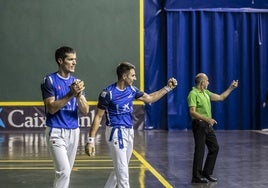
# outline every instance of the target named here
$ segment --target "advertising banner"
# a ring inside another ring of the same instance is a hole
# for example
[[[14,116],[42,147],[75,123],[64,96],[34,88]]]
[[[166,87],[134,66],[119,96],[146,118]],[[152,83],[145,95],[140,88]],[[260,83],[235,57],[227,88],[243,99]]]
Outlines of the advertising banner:
[[[43,106],[0,106],[0,131],[27,131],[44,130],[46,126],[45,110]],[[144,125],[144,105],[134,105],[133,117],[133,121],[134,129],[143,129]],[[79,114],[79,125],[81,129],[86,128],[88,129],[91,125],[94,117],[96,113],[96,106],[90,106],[90,112],[86,115]],[[106,119],[104,115],[100,127],[105,127],[105,123]]]

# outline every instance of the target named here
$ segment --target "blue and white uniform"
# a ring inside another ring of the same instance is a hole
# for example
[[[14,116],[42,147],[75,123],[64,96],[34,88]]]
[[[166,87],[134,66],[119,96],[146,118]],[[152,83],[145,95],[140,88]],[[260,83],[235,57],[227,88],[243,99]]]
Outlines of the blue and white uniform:
[[[134,135],[132,118],[133,104],[133,100],[137,99],[145,94],[133,86],[127,86],[123,91],[116,87],[116,83],[110,85],[99,94],[98,108],[105,110],[106,120],[106,140],[110,149],[112,158],[113,159],[114,169],[111,173],[106,183],[105,188],[115,188],[116,186],[119,188],[129,188],[129,179],[128,164],[132,154],[133,148],[133,143]]]
[[[50,114],[46,109],[46,134],[47,144],[52,158],[54,163],[55,169],[55,173],[54,188],[68,188],[69,184],[71,171],[74,163],[78,145],[80,130],[78,124],[78,108],[75,96],[66,104],[66,105],[54,114]],[[77,79],[71,75],[67,78],[63,78],[57,73],[52,73],[44,78],[41,88],[43,99],[54,97],[55,101],[63,98],[70,90],[70,85]]]

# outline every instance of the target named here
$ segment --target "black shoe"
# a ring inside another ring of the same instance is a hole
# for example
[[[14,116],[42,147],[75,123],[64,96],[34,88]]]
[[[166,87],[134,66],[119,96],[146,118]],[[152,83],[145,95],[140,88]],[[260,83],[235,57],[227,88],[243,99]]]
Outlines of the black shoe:
[[[217,182],[217,178],[213,177],[209,175],[205,176],[206,179],[212,182]]]
[[[205,178],[196,177],[192,178],[192,183],[207,183],[210,181],[206,178]]]

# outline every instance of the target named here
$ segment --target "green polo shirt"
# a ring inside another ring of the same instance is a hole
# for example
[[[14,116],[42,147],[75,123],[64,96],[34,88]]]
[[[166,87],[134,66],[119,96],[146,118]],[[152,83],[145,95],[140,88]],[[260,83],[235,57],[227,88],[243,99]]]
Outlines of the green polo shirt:
[[[211,112],[211,108],[210,97],[212,93],[208,90],[199,91],[196,87],[193,87],[189,94],[187,98],[188,106],[189,107],[196,107],[196,112],[197,112],[202,115],[208,118],[210,118],[212,117]]]

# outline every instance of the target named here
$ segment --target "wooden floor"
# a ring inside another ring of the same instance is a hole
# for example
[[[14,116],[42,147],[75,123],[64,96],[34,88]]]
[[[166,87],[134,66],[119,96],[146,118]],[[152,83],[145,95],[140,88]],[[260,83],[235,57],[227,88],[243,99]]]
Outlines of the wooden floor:
[[[268,135],[263,131],[216,131],[220,147],[218,158],[215,169],[214,174],[218,179],[218,183],[198,184],[191,184],[191,175],[193,151],[193,139],[191,131],[172,131],[146,130],[146,131],[135,131],[135,143],[133,155],[129,166],[130,170],[130,182],[131,188],[159,188],[163,187],[186,188],[268,188]],[[50,188],[52,184],[54,176],[52,162],[49,157],[45,141],[45,137],[43,132],[29,132],[25,133],[13,132],[0,132],[0,187],[11,188]],[[103,130],[100,130],[97,139],[97,152],[95,157],[90,158],[85,155],[84,150],[86,132],[82,130],[81,135],[81,141],[78,150],[75,166],[72,173],[70,188],[99,188],[103,187],[112,168],[112,162],[110,158],[104,136]]]

